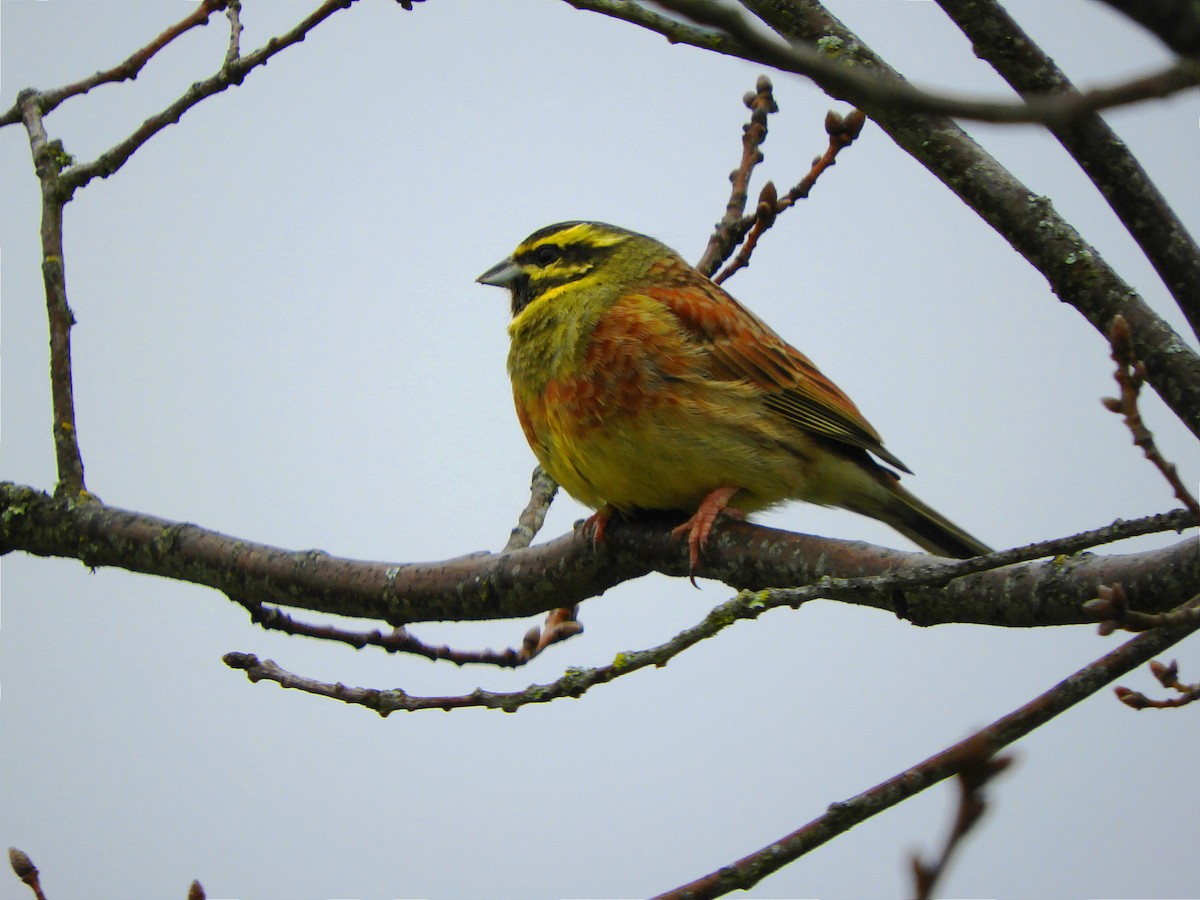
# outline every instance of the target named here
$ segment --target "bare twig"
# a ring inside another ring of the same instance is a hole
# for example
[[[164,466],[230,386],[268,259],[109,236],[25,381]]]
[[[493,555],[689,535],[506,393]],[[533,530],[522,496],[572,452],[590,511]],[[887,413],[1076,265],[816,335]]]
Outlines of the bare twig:
[[[392,712],[477,707],[514,712],[524,705],[545,703],[564,698],[577,698],[591,688],[647,667],[665,665],[668,660],[741,619],[755,619],[767,609],[752,596],[740,595],[711,611],[702,622],[678,634],[669,641],[652,649],[618,654],[613,663],[590,669],[571,668],[553,683],[531,685],[522,691],[497,693],[478,689],[467,695],[434,697],[415,697],[399,689],[382,690],[325,683],[286,671],[270,660],[262,661],[249,653],[228,653],[222,659],[232,668],[245,670],[251,681],[270,680],[284,687],[367,707],[386,717]],[[813,589],[812,596],[818,596],[819,590]]]
[[[91,162],[77,165],[64,174],[63,188],[68,194],[82,187],[96,177],[106,178],[118,171],[133,154],[152,137],[170,125],[179,121],[186,112],[208,97],[241,83],[251,71],[263,65],[281,51],[304,40],[308,33],[336,12],[349,6],[356,0],[326,0],[290,30],[269,40],[257,50],[231,61],[227,54],[219,71],[208,79],[193,83],[183,95],[158,113],[145,120],[133,133]]]
[[[730,174],[731,190],[725,213],[718,223],[696,268],[704,275],[711,276],[742,239],[749,227],[749,222],[743,226],[742,219],[748,197],[748,184],[755,166],[763,160],[761,145],[765,142],[768,131],[768,116],[778,111],[773,95],[773,86],[766,76],[758,76],[755,92],[746,94],[742,100],[751,111],[750,121],[743,127],[742,154],[738,167]]]
[[[866,121],[866,114],[856,108],[844,117],[833,111],[827,113],[825,124],[826,131],[829,136],[829,144],[825,152],[814,160],[809,173],[780,199],[775,212],[780,213],[800,200],[808,197],[816,181],[825,170],[835,165],[838,153],[850,145],[859,137]]]
[[[1153,630],[1136,637],[1072,675],[1048,691],[969,738],[849,800],[832,804],[827,812],[796,831],[743,858],[694,881],[661,894],[658,900],[699,900],[721,896],[735,889],[745,890],[814,849],[869,818],[901,802],[959,771],[965,747],[979,747],[987,755],[994,754],[1052,719],[1200,628],[1200,621]]]
[[[1142,449],[1145,457],[1157,467],[1174,490],[1175,495],[1193,515],[1200,515],[1200,504],[1183,483],[1174,464],[1164,459],[1157,447],[1151,432],[1142,419],[1138,404],[1139,394],[1145,379],[1145,366],[1135,358],[1129,326],[1124,317],[1118,314],[1111,323],[1109,338],[1112,350],[1111,358],[1118,364],[1114,376],[1121,390],[1120,398],[1103,398],[1102,403],[1112,412],[1123,415],[1125,423],[1132,435],[1134,444]]]
[[[952,96],[914,89],[901,80],[894,80],[844,63],[836,58],[845,44],[831,35],[821,48],[776,42],[759,34],[734,7],[706,0],[658,0],[658,4],[708,27],[699,29],[653,12],[632,0],[565,0],[574,7],[629,21],[663,35],[673,43],[684,43],[809,77],[836,95],[858,106],[884,104],[899,112],[922,113],[1001,123],[1067,123],[1086,113],[1170,95],[1200,84],[1200,66],[1193,60],[1181,60],[1150,75],[1073,95],[1031,98],[1020,104]]]
[[[778,201],[776,189],[772,181],[768,181],[761,190],[755,212],[749,219],[752,224],[737,256],[725,269],[711,279],[717,284],[722,284],[739,270],[748,266],[752,255],[763,233],[773,225],[777,217],[776,208]]]
[[[458,650],[445,645],[426,644],[399,625],[386,633],[379,630],[360,631],[304,622],[273,607],[234,592],[229,596],[248,611],[254,623],[265,629],[300,636],[343,643],[358,649],[376,645],[391,653],[415,654],[434,661],[443,660],[459,665],[478,664],[502,667],[518,667],[526,664],[551,645],[582,633],[583,627],[577,618],[578,606],[549,610],[543,628],[533,627],[526,632],[519,647],[502,650]],[[558,487],[553,479],[538,465],[533,471],[530,500],[512,533],[505,552],[527,547],[541,527],[546,513]]]
[[[212,14],[226,6],[224,0],[201,0],[196,9],[177,23],[171,26],[124,61],[113,67],[63,87],[38,93],[38,101],[41,114],[46,115],[67,99],[85,94],[98,85],[135,79],[154,55],[178,37],[195,27],[205,25]],[[0,116],[0,127],[22,121],[22,114],[19,103]]]
[[[38,870],[26,853],[15,847],[9,847],[9,859],[11,867],[20,880],[28,886],[34,893],[36,900],[47,900],[41,888]]]
[[[533,471],[529,502],[519,518],[518,526],[513,529],[503,552],[508,552],[528,547],[543,525],[546,514],[558,490],[558,486],[547,472],[538,464]],[[577,618],[578,605],[550,610],[542,628],[531,628],[524,637],[520,649],[512,649],[504,652],[513,655],[513,665],[522,665],[534,658],[547,647],[581,633],[584,628]]]
[[[226,15],[230,24],[230,38],[225,60],[224,69],[232,66],[240,57],[240,40],[243,29],[240,19],[241,5],[240,0],[228,0]]]
[[[543,628],[533,627],[525,635],[520,647],[501,650],[458,650],[445,645],[426,644],[402,627],[397,627],[386,633],[379,630],[357,631],[304,622],[273,607],[234,597],[235,601],[247,609],[254,623],[267,630],[279,631],[287,634],[343,643],[358,649],[375,645],[391,653],[413,654],[435,661],[444,660],[459,666],[474,664],[513,668],[525,665],[548,647],[582,632],[584,627],[575,618],[577,608],[551,610]]]
[[[1119,584],[1098,586],[1097,597],[1083,604],[1083,611],[1100,623],[1098,633],[1102,636],[1107,636],[1118,630],[1140,632],[1167,625],[1177,624],[1200,619],[1200,597],[1194,598],[1170,611],[1152,614],[1129,609],[1125,589]]]
[[[539,465],[533,469],[530,490],[530,500],[519,517],[518,524],[512,531],[503,551],[507,552],[528,547],[541,528],[548,510],[558,490],[558,486],[546,471]]]
[[[74,162],[58,141],[50,141],[45,130],[39,97],[36,92],[25,90],[19,95],[18,104],[28,135],[36,173],[40,183],[42,203],[41,230],[42,270],[50,336],[50,373],[53,420],[52,433],[56,456],[58,480],[56,494],[78,498],[85,496],[84,468],[78,441],[74,403],[70,328],[76,323],[67,298],[63,244],[63,210],[71,192],[64,187],[63,171]]]
[[[1151,660],[1149,664],[1152,672],[1163,687],[1177,691],[1180,696],[1172,698],[1158,700],[1150,699],[1143,694],[1123,687],[1113,689],[1119,699],[1128,706],[1137,710],[1152,708],[1156,709],[1177,708],[1200,700],[1200,684],[1185,684],[1178,681],[1178,661],[1173,661],[1168,665],[1164,665],[1156,660]]]
[[[76,191],[96,176],[106,177],[119,169],[130,156],[151,137],[205,97],[241,82],[248,72],[284,48],[303,39],[306,33],[338,9],[346,7],[354,0],[329,0],[292,30],[272,40],[246,58],[232,59],[240,30],[236,9],[231,11],[231,48],[218,75],[193,85],[185,95],[156,116],[145,121],[132,135],[91,163],[76,164],[58,141],[49,140],[43,118],[67,98],[87,93],[97,85],[133,79],[157,52],[189,29],[206,23],[213,12],[225,7],[227,0],[204,0],[192,13],[159,35],[118,66],[61,88],[44,92],[22,90],[14,108],[0,118],[0,125],[24,122],[42,192],[42,265],[50,334],[50,362],[53,415],[52,428],[58,472],[56,493],[78,499],[88,499],[76,425],[74,402],[70,333],[75,321],[67,296],[62,236],[64,207]]]
[[[955,820],[938,857],[930,863],[925,861],[916,853],[911,859],[915,884],[915,896],[921,900],[927,900],[934,895],[934,888],[947,867],[954,852],[983,815],[987,807],[984,787],[997,775],[1009,768],[1013,761],[1013,756],[995,756],[985,743],[968,741],[963,747],[960,768],[956,774],[960,793]]]
[[[759,238],[774,222],[777,216],[801,199],[807,198],[820,175],[835,164],[837,154],[852,143],[860,134],[866,119],[865,114],[856,109],[844,117],[832,110],[827,113],[825,127],[830,140],[826,151],[814,160],[811,168],[804,178],[781,198],[777,198],[775,186],[770,182],[765,185],[755,214],[737,223],[736,230],[744,234],[748,228],[749,233],[737,258],[722,272],[713,279],[718,284],[722,283],[738,270],[747,265]]]

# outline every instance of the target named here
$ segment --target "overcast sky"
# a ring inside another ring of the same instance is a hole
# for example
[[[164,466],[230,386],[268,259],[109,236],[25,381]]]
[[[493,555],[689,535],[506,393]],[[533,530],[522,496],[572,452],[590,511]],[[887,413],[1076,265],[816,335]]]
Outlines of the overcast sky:
[[[106,502],[272,544],[367,559],[427,561],[502,547],[525,502],[533,459],[516,422],[505,372],[507,296],[473,281],[534,228],[568,218],[600,219],[655,235],[695,261],[724,206],[758,67],[701,52],[552,0],[430,1],[407,13],[394,3],[358,3],[151,141],[114,177],[90,184],[66,209],[66,273],[72,308],[78,430],[90,488]],[[732,595],[722,584],[649,577],[583,605],[585,633],[515,672],[465,668],[260,632],[219,592],[69,561],[3,558],[1,842],[29,852],[51,898],[181,898],[194,877],[216,898],[636,897],[671,888],[749,853],[1015,708],[1122,641],[1089,627],[1030,631],[953,626],[919,629],[878,612],[821,602],[735,626],[669,664],[515,716],[476,710],[377,715],[244,677],[221,664],[223,652],[249,651],[313,678],[428,695],[515,689],[663,642]],[[1114,391],[1106,343],[1004,242],[872,124],[804,203],[785,214],[729,288],[840,383],[916,475],[905,481],[924,500],[998,548],[1172,509],[1171,491],[1097,399]],[[1105,691],[1017,745],[1018,764],[993,787],[994,806],[942,884],[947,896],[1064,897],[1194,896],[1200,883],[1199,720],[1194,711],[1132,713]],[[51,491],[55,479],[38,236],[38,193],[23,129],[0,129],[4,478]],[[193,7],[171,2],[2,2],[1,108],[24,87],[53,88],[115,64]],[[907,897],[909,852],[941,845],[956,794],[945,784],[865,824],[762,883],[750,897]],[[101,87],[55,111],[46,127],[76,158],[89,161],[220,65],[228,35],[217,15],[155,58],[134,83]],[[1164,288],[1091,185],[1054,141],[1035,129],[968,128],[1073,225],[1184,335]],[[918,84],[1006,97],[1003,85],[931,2],[834,3],[845,23]],[[1108,83],[1164,64],[1164,49],[1099,3],[1009,3],[1008,8],[1079,85]],[[1196,93],[1108,116],[1193,231],[1200,225]],[[793,185],[824,146],[825,95],[801,78],[773,73],[778,103],[758,178]],[[759,520],[790,529],[910,548],[886,525],[795,503]],[[465,647],[516,645],[530,622],[414,626],[418,637]],[[1196,443],[1151,396],[1142,408],[1164,451],[1193,485],[1200,473]],[[290,28],[312,4],[247,2],[243,48]],[[560,497],[542,535],[557,537],[586,511]],[[1200,640],[1176,647],[1185,681],[1200,678]],[[1179,541],[1170,534],[1112,547],[1122,553]],[[5,874],[0,897],[30,896]],[[1142,671],[1121,683],[1154,692]]]

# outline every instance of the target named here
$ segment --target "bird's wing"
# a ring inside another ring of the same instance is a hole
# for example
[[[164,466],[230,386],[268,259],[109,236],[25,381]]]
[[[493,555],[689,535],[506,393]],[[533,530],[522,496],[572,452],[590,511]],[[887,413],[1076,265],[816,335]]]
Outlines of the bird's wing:
[[[900,460],[883,447],[880,437],[850,399],[802,353],[794,348],[725,291],[705,279],[701,284],[690,279],[673,284],[646,286],[643,293],[670,310],[688,334],[708,353],[713,377],[734,380],[747,380],[764,390],[764,405],[800,428],[827,438],[866,450],[903,471],[911,472]]]

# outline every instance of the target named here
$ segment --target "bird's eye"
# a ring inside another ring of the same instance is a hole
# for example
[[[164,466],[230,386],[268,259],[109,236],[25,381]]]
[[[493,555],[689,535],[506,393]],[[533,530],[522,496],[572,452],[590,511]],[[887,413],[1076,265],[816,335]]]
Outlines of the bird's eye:
[[[534,254],[534,259],[537,264],[541,266],[546,266],[556,261],[562,257],[562,248],[553,244],[546,244],[537,248]]]

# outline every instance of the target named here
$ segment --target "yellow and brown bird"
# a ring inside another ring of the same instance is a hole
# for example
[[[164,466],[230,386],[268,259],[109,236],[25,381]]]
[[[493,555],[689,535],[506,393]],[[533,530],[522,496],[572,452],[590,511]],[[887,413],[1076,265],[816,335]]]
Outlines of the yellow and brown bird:
[[[519,422],[540,464],[573,498],[598,511],[588,522],[597,541],[613,511],[679,510],[692,515],[675,533],[687,535],[692,572],[718,515],[757,511],[791,499],[844,508],[885,522],[933,554],[966,559],[990,550],[900,486],[898,475],[875,460],[909,473],[845,394],[808,359],[742,305],[665,245],[647,236],[600,222],[572,221],[541,228],[522,241],[512,255],[478,277],[478,282],[510,289],[512,302],[508,364]]]

